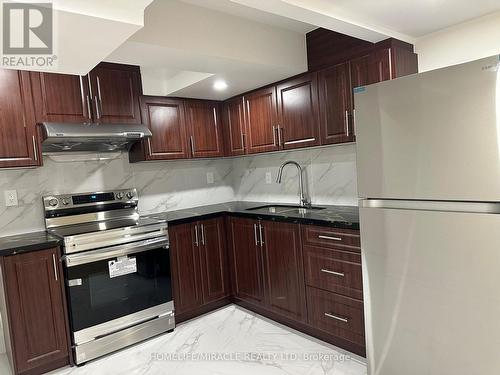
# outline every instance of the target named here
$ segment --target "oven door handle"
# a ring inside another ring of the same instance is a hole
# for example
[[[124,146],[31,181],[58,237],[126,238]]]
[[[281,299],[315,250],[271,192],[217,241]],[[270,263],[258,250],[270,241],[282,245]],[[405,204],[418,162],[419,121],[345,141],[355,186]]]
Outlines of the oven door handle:
[[[118,257],[160,248],[169,248],[169,241],[167,237],[161,237],[159,238],[149,239],[141,241],[128,243],[127,244],[111,247],[105,250],[101,249],[97,250],[89,251],[72,255],[67,255],[62,257],[67,267],[71,267],[75,266]]]

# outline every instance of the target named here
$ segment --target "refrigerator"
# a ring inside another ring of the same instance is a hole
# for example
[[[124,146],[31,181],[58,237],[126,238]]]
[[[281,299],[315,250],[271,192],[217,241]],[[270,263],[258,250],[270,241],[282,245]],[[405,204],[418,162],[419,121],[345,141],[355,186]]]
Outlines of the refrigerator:
[[[358,190],[359,197],[368,375],[485,375],[500,374],[500,72],[499,55],[355,89]]]

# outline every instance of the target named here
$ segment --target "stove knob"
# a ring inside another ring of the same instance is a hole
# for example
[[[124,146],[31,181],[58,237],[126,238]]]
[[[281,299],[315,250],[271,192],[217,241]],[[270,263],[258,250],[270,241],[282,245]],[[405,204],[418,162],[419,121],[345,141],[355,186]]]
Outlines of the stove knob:
[[[56,207],[58,204],[58,200],[55,198],[53,198],[48,201],[50,202],[48,202],[51,207]]]
[[[64,205],[68,205],[70,203],[69,199],[65,197],[65,198],[62,199],[62,204]]]
[[[123,199],[124,195],[124,193],[122,192],[117,192],[116,194],[116,198],[120,200]]]
[[[132,191],[128,191],[130,192],[126,192],[128,193],[126,194],[128,199],[132,199],[134,197],[134,193]]]

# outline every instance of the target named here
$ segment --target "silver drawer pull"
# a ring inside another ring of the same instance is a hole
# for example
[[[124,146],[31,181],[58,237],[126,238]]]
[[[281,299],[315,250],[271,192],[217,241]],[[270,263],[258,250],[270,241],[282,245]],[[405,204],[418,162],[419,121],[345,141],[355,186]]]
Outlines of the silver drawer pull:
[[[344,318],[334,315],[325,312],[324,314],[325,316],[336,320],[341,321],[345,323],[348,323],[348,319]]]
[[[318,238],[323,239],[339,241],[342,241],[342,238],[338,237],[329,236],[323,235],[319,235]]]
[[[322,272],[338,276],[343,277],[345,276],[345,274],[340,272],[337,272],[325,269],[321,269],[321,273]]]

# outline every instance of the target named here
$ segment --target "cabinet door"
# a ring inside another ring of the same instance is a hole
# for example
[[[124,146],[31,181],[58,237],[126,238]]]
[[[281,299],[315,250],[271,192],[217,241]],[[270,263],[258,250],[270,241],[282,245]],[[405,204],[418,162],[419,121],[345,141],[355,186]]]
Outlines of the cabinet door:
[[[24,167],[41,165],[41,159],[39,149],[39,145],[34,114],[31,88],[29,82],[29,73],[25,72],[8,69],[0,69],[0,167]]]
[[[3,262],[4,268],[4,281],[9,323],[12,343],[13,361],[16,368],[16,373],[24,372],[38,368],[45,368],[44,372],[68,363],[68,346],[63,294],[61,283],[62,282],[57,249],[49,249],[5,257]],[[51,368],[50,363],[54,363],[57,365]]]
[[[218,103],[209,101],[195,100],[186,100],[184,103],[186,115],[186,119],[190,138],[190,144],[192,156],[196,158],[223,156],[223,148],[222,135],[219,122],[220,117],[219,112]]]
[[[178,100],[160,97],[148,96],[142,96],[140,99],[143,123],[148,126],[153,134],[152,138],[148,139],[145,150],[147,160],[162,160],[188,158],[189,154],[186,138],[186,130],[184,116],[184,108],[182,100]]]
[[[203,298],[204,303],[211,302],[225,297],[229,295],[227,268],[227,259],[224,226],[222,217],[213,219],[207,220],[199,222],[200,242],[200,255],[202,282]]]
[[[133,66],[108,63],[101,63],[89,73],[89,77],[91,91],[94,107],[95,121],[99,123],[131,123],[136,124],[141,123],[139,97],[142,93],[142,89],[140,71],[138,66]]]
[[[295,224],[266,221],[262,221],[262,230],[263,255],[266,278],[266,287],[268,303],[271,309],[280,314],[287,316],[296,320],[304,321],[306,316],[305,289],[300,231],[300,227]]]
[[[35,108],[36,122],[88,122],[92,121],[91,105],[90,96],[87,78],[75,75],[37,72],[30,72],[31,85],[33,92]]]
[[[277,86],[277,97],[279,125],[279,138],[280,147],[287,149],[319,145],[319,115],[318,96],[317,73],[311,73],[283,83]]]
[[[226,150],[227,155],[231,155],[232,156],[245,154],[245,128],[244,107],[243,98],[239,96],[238,98],[225,102],[223,108],[223,119]]]
[[[260,246],[257,245],[258,231],[258,223],[254,220],[235,218],[231,218],[230,222],[231,238],[230,246],[232,265],[234,290],[233,291],[237,297],[250,302],[260,304],[264,303],[264,291],[262,265],[262,255]]]
[[[352,104],[351,83],[348,63],[343,63],[320,72],[319,77],[320,106],[321,120],[321,144],[332,144],[337,143],[350,142],[354,140],[354,136],[352,127],[353,123],[351,114],[352,110]]]
[[[246,134],[248,153],[256,153],[268,151],[274,151],[279,149],[279,145],[277,141],[277,115],[276,92],[275,87],[262,89],[244,96],[246,130]]]
[[[353,88],[361,86],[368,85],[392,79],[390,67],[391,61],[390,49],[381,49],[373,52],[369,54],[353,60],[351,62],[351,79]]]
[[[194,223],[188,223],[172,226],[169,228],[172,281],[174,304],[176,314],[180,314],[187,311],[192,310],[202,305],[201,280],[200,274],[199,249],[195,232],[196,228]]]

